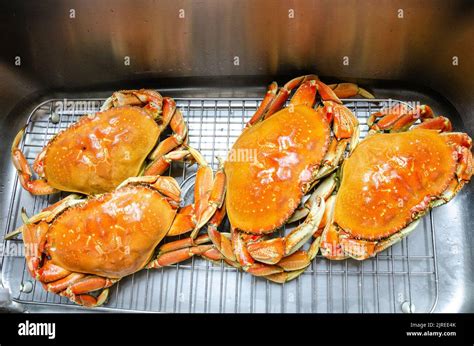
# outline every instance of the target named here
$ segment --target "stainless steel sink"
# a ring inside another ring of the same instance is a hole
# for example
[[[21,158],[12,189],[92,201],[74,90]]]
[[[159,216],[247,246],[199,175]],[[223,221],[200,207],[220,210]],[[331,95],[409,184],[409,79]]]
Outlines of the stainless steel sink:
[[[60,197],[34,198],[19,189],[9,155],[10,145],[16,132],[30,119],[26,147],[30,160],[34,157],[47,136],[72,122],[79,113],[62,113],[60,125],[49,122],[51,108],[57,100],[97,100],[95,107],[114,90],[132,87],[151,87],[177,99],[189,123],[193,144],[204,152],[211,161],[216,154],[222,156],[238,134],[245,118],[250,117],[269,82],[275,79],[282,82],[302,73],[319,73],[324,81],[355,81],[372,91],[382,101],[346,100],[362,120],[386,99],[426,103],[452,120],[455,129],[474,136],[474,53],[471,48],[474,37],[473,5],[463,2],[422,2],[396,1],[388,3],[350,1],[334,3],[318,1],[243,1],[159,2],[137,1],[133,3],[105,1],[96,4],[73,1],[60,4],[48,1],[40,3],[4,4],[0,15],[3,32],[12,32],[3,38],[0,65],[0,234],[20,225],[18,212],[23,205],[31,214]],[[371,260],[361,263],[353,261],[330,262],[318,257],[303,278],[281,286],[196,259],[178,266],[154,272],[144,271],[123,281],[112,291],[111,300],[102,310],[184,312],[403,312],[411,301],[416,312],[474,312],[474,215],[474,186],[471,182],[451,203],[434,210],[407,240]],[[39,285],[30,287],[21,255],[21,241],[3,243],[2,284],[16,303],[3,309],[16,308],[31,311],[84,311],[44,292]],[[185,190],[192,187],[194,167],[176,166],[169,172],[180,179]]]

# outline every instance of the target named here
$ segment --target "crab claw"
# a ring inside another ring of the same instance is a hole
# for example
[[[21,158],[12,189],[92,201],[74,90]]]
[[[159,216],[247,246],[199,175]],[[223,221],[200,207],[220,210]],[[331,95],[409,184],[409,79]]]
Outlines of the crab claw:
[[[365,98],[373,98],[375,97],[371,93],[364,89],[353,83],[339,83],[337,84],[333,84],[329,85],[329,86],[339,98],[348,98],[359,95]]]
[[[265,278],[273,282],[281,284],[285,283],[294,279],[303,273],[305,269],[300,269],[300,270],[288,272],[283,272],[272,274],[265,276]]]
[[[329,86],[318,80],[319,81],[316,81],[318,92],[321,97],[322,101],[330,101],[334,102],[338,104],[342,104],[342,102],[333,90]]]
[[[332,106],[333,110],[333,130],[335,135],[337,139],[350,138],[353,136],[355,130],[359,123],[357,119],[353,113],[346,107],[341,105],[337,105]]]
[[[421,129],[432,129],[439,130],[443,132],[448,132],[452,131],[452,125],[449,119],[446,118],[442,116],[439,116],[434,118],[428,119],[417,125],[412,128],[416,129],[414,128]]]
[[[393,122],[408,111],[408,106],[404,103],[396,103],[396,104],[389,108],[385,108],[378,112],[372,113],[369,117],[367,121],[368,126],[371,128],[377,120],[377,119],[384,118],[390,115],[393,119]]]
[[[226,214],[225,204],[223,204],[221,208],[217,210],[213,217],[209,222],[208,229],[208,234],[210,239],[214,245],[222,254],[225,258],[231,261],[236,261],[236,258],[233,252],[232,244],[228,233],[225,234],[218,231],[218,228],[224,218]]]
[[[101,112],[102,111],[115,107],[124,106],[141,106],[154,118],[158,118],[161,114],[162,109],[163,105],[163,97],[157,92],[153,90],[145,89],[141,89],[139,90],[123,90],[115,92],[104,103],[101,108]]]
[[[79,305],[89,308],[97,307],[102,305],[106,302],[109,292],[108,288],[102,291],[97,297],[95,297],[89,294],[82,294],[78,295],[70,293],[71,292],[65,291],[61,292],[60,295],[66,297],[73,302]]]
[[[164,173],[170,166],[172,161],[179,161],[187,159],[189,156],[189,151],[185,150],[176,150],[168,153],[168,154],[161,156],[156,160],[154,161],[145,169],[144,174],[149,176],[160,175]]]
[[[371,130],[380,131],[388,130],[391,132],[401,132],[406,130],[419,119],[423,121],[421,125],[425,122],[427,124],[420,128],[429,128],[445,121],[438,121],[431,120],[434,116],[432,109],[426,105],[417,106],[416,109],[409,111],[407,105],[399,103],[392,107],[373,114],[369,117],[368,124]],[[450,126],[450,124],[445,124],[446,128]],[[375,122],[377,118],[381,118],[376,123]]]
[[[213,176],[212,168],[208,165],[203,156],[195,149],[188,147],[192,155],[198,163],[199,167],[196,177],[194,194],[194,198],[196,225],[191,235],[191,238],[195,238],[200,229],[206,224],[223,204],[226,190],[226,176],[224,172],[222,163],[219,164],[219,168],[215,175]]]
[[[23,240],[25,248],[25,256],[27,264],[28,269],[32,277],[36,278],[40,275],[39,270],[41,264],[42,252],[43,252],[46,240],[46,236],[48,229],[48,224],[45,222],[40,222],[37,224],[27,224],[22,226]]]
[[[33,180],[32,173],[25,156],[19,147],[19,145],[24,134],[25,128],[19,131],[14,140],[11,149],[11,153],[12,161],[18,173],[19,179],[21,184],[24,189],[35,195],[45,195],[52,194],[58,191],[52,187],[43,179]],[[39,159],[42,155],[43,151],[35,162],[35,166],[39,169],[42,165],[42,160]]]
[[[252,258],[260,262],[268,264],[274,264],[279,263],[282,259],[284,255],[285,249],[285,243],[283,238],[275,238],[273,239],[265,240],[249,244],[248,243],[247,249]]]
[[[316,100],[316,96],[318,89],[316,80],[310,80],[301,84],[291,99],[290,105],[294,106],[299,105],[305,105],[309,107],[313,107]]]
[[[316,100],[316,96],[318,93],[323,101],[330,101],[334,102],[338,104],[342,104],[342,102],[331,88],[327,85],[317,79],[310,79],[304,81],[297,90],[293,96],[290,103],[294,106],[302,104],[312,108]]]
[[[257,110],[250,120],[247,122],[246,127],[252,126],[260,120],[267,110],[267,109],[271,103],[272,103],[276,96],[278,89],[278,85],[276,82],[272,82],[269,86],[266,94],[258,109]]]
[[[297,77],[286,83],[280,90],[268,107],[268,108],[264,115],[264,119],[269,117],[282,108],[292,91],[293,90],[300,85],[306,82],[319,79],[316,75],[307,75],[303,76]],[[306,87],[302,88],[306,90]],[[300,92],[303,93],[303,91]]]

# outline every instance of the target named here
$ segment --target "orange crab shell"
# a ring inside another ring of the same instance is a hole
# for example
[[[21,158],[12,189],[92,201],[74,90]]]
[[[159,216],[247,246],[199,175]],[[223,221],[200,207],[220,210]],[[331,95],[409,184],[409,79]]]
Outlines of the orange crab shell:
[[[456,157],[454,150],[444,137],[439,135],[437,131],[418,129],[401,133],[375,134],[368,137],[358,145],[352,154],[344,163],[341,185],[337,197],[335,208],[334,222],[356,239],[377,240],[390,236],[405,227],[430,199],[441,195],[455,177]]]
[[[307,184],[311,182],[313,171],[319,166],[327,151],[330,138],[330,128],[323,111],[301,105],[283,109],[264,121],[245,130],[235,143],[224,166],[227,177],[227,188],[226,207],[231,224],[238,229],[250,233],[269,233],[282,225],[293,213],[300,202]]]
[[[69,208],[57,217],[50,226],[46,238],[45,252],[50,256],[52,262],[72,272],[93,274],[110,278],[120,278],[133,273],[143,268],[150,259],[156,247],[166,234],[171,226],[177,210],[161,193],[142,185],[126,186],[88,201],[75,207]]]
[[[57,135],[47,146],[43,164],[44,175],[49,185],[59,190],[91,194],[103,193],[112,190],[124,180],[129,177],[138,175],[144,161],[157,142],[160,132],[159,126],[147,112],[137,107],[124,106],[115,108],[89,116],[82,117],[79,121]]]

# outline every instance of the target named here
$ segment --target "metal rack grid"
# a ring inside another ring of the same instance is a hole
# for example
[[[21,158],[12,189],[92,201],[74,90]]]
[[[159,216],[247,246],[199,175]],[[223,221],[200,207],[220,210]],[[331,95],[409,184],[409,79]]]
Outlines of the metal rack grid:
[[[434,310],[438,299],[438,277],[435,242],[435,225],[430,212],[409,237],[373,258],[362,262],[353,260],[329,261],[318,255],[309,268],[298,278],[282,285],[252,276],[222,264],[217,264],[195,257],[186,262],[158,270],[144,270],[123,279],[111,288],[109,300],[100,310],[178,312],[406,312],[408,307],[417,312],[429,312]],[[210,98],[198,99],[183,98],[175,99],[189,125],[190,145],[200,150],[208,161],[216,168],[216,156],[224,157],[240,133],[246,121],[252,116],[259,104],[259,100],[250,98]],[[37,106],[30,115],[22,146],[28,161],[32,161],[51,137],[60,130],[68,127],[82,115],[98,111],[104,99],[51,99]],[[3,258],[3,284],[11,289],[13,300],[27,304],[54,305],[73,305],[67,299],[44,291],[40,284],[30,278],[26,270],[24,259],[17,250],[17,255],[10,255]],[[22,189],[16,177],[9,208],[6,233],[22,225],[20,210],[24,206],[31,215],[62,198],[64,194],[48,196],[33,196]],[[366,135],[366,120],[370,114],[379,110],[389,103],[401,101],[380,99],[349,99],[343,101],[358,117],[362,126],[361,137]],[[193,179],[196,167],[174,163],[169,172],[182,186],[185,201],[189,203],[192,195]],[[4,249],[18,249],[22,243],[20,238],[4,242]],[[50,120],[54,113],[60,118],[56,125]]]

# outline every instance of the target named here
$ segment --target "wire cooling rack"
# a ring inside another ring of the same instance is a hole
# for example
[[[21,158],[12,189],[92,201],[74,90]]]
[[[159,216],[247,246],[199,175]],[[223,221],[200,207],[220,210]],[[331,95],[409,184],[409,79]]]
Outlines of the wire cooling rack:
[[[309,268],[299,278],[282,285],[249,275],[224,264],[217,264],[195,257],[186,262],[157,270],[144,270],[123,279],[111,288],[108,302],[97,310],[175,312],[403,312],[429,312],[435,309],[438,298],[438,277],[435,242],[435,226],[431,213],[423,218],[415,231],[407,238],[371,259],[361,262],[353,260],[329,261],[318,255]],[[244,125],[258,107],[259,100],[250,98],[177,98],[177,103],[188,123],[190,144],[201,151],[207,160],[216,168],[217,164],[216,156],[225,157],[227,152],[239,135]],[[30,163],[54,134],[74,123],[82,115],[98,111],[104,99],[52,99],[39,104],[30,115],[22,147]],[[22,249],[21,237],[3,243],[4,249],[9,249],[3,259],[3,284],[11,290],[13,300],[26,304],[51,305],[73,305],[67,299],[45,291],[40,284],[31,278],[26,270]],[[49,196],[33,196],[23,190],[15,178],[8,214],[6,233],[15,229],[22,224],[20,212],[24,206],[31,216],[66,195],[60,194]],[[380,99],[350,99],[342,101],[358,116],[362,128],[361,138],[367,134],[366,122],[369,115],[392,103],[401,101]],[[169,173],[181,183],[186,203],[192,197],[193,179],[196,167],[173,162]]]

